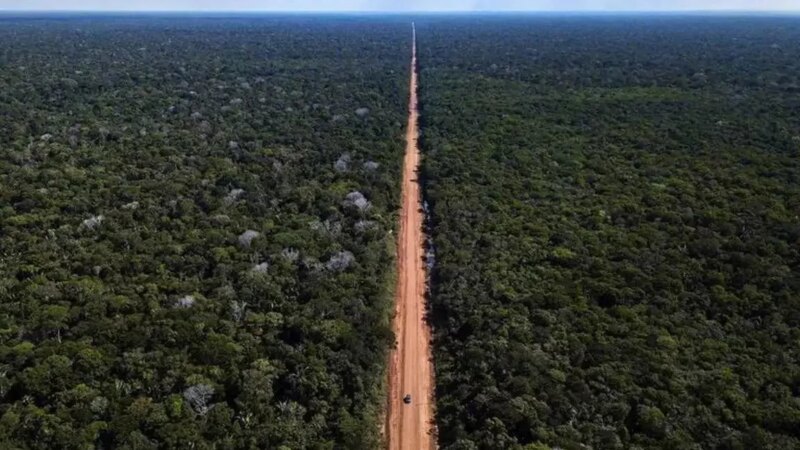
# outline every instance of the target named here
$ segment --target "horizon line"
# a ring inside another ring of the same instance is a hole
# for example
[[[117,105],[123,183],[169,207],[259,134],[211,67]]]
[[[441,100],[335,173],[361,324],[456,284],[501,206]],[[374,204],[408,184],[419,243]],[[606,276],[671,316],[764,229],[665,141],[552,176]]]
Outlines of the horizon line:
[[[504,9],[500,10],[456,10],[347,10],[325,9],[314,10],[264,9],[148,9],[4,9],[0,8],[0,14],[11,13],[40,13],[47,14],[70,13],[190,13],[197,14],[210,13],[219,14],[234,13],[257,14],[356,14],[390,14],[394,15],[405,14],[546,14],[693,14],[800,14],[800,9],[793,10],[781,9],[647,9],[620,9],[592,10],[588,9],[560,10],[553,9],[525,10]]]

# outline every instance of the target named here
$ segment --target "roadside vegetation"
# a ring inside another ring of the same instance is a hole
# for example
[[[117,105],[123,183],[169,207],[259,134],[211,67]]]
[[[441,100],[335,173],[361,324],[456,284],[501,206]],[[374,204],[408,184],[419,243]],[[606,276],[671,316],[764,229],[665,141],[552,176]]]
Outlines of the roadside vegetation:
[[[436,256],[432,297],[438,431],[441,449],[555,448],[640,449],[784,449],[800,447],[800,119],[800,22],[795,18],[702,18],[655,17],[616,18],[496,17],[417,21],[420,53],[424,172]]]
[[[154,448],[376,448],[379,437],[382,376],[392,336],[390,325],[392,260],[406,109],[410,35],[407,21],[338,18],[62,17],[31,19],[5,17],[0,23],[0,258],[0,438],[3,449]]]

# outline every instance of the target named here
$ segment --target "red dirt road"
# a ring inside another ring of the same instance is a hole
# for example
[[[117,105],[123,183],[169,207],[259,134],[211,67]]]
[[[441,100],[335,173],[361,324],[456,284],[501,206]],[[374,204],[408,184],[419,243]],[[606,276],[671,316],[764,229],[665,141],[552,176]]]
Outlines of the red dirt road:
[[[387,428],[389,450],[427,450],[435,448],[435,437],[433,433],[433,369],[430,345],[431,333],[425,318],[425,293],[426,269],[424,264],[423,215],[421,211],[420,187],[417,178],[420,154],[418,146],[418,120],[416,42],[415,28],[412,23],[413,39],[410,84],[409,114],[406,138],[407,142],[403,167],[401,216],[399,229],[397,262],[398,266],[394,328],[398,346],[391,354],[389,373],[389,394]],[[406,404],[401,400],[408,393],[412,398],[411,404]]]

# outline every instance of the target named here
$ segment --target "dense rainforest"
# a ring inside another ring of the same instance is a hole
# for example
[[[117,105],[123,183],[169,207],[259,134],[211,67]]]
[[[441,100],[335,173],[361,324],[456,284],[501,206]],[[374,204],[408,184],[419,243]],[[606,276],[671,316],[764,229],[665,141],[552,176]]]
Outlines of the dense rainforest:
[[[439,440],[442,449],[558,448],[565,449],[800,449],[800,86],[800,20],[796,17],[623,16],[617,17],[496,16],[418,19],[425,191],[431,210],[431,231],[436,257],[431,294]]]
[[[119,449],[377,448],[386,353],[393,340],[390,325],[395,225],[408,89],[407,82],[411,36],[407,19],[288,16],[226,17],[51,16],[0,18],[0,447],[26,449]]]

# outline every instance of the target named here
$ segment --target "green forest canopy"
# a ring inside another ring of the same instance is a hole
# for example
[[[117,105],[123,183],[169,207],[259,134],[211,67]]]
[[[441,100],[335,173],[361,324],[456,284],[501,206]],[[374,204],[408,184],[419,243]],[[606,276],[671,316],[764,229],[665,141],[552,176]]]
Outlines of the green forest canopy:
[[[379,446],[379,410],[386,352],[393,340],[389,324],[395,227],[407,92],[409,20],[399,17],[70,17],[0,18],[0,261],[0,443],[11,448],[372,448]],[[418,18],[425,187],[436,259],[431,296],[437,378],[437,423],[441,448],[794,448],[800,446],[800,337],[799,190],[800,25],[795,18],[565,17],[441,17]]]
[[[294,17],[219,19],[191,17],[61,18],[0,20],[0,276],[0,440],[3,448],[355,448],[377,447],[385,355],[392,341],[389,318],[392,295],[393,242],[407,97],[409,30],[407,21]]]
[[[432,212],[431,229],[437,257],[433,275],[432,309],[437,390],[437,422],[442,449],[510,448],[775,449],[800,448],[800,119],[800,22],[796,18],[666,17],[484,17],[418,20],[421,73],[425,189]]]

